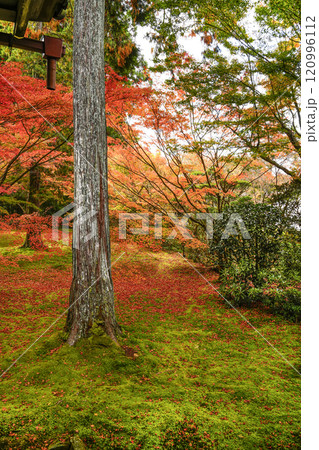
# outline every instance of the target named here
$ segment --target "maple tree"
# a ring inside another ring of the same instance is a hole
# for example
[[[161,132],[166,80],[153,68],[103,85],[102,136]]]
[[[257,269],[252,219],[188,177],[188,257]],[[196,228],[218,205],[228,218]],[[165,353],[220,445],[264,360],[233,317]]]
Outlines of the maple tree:
[[[22,74],[21,64],[5,63],[0,67],[1,87],[1,99],[0,108],[1,112],[0,135],[1,152],[0,157],[0,204],[2,213],[6,214],[16,212],[31,214],[46,209],[47,197],[54,197],[55,186],[60,186],[60,192],[67,191],[68,182],[59,175],[68,165],[72,161],[71,144],[67,141],[72,138],[72,120],[71,95],[60,86],[54,94],[48,94],[44,88],[44,82]],[[33,229],[28,224],[25,245],[39,248],[41,240],[40,234],[41,226],[41,219],[37,215],[32,215]]]
[[[203,249],[207,225],[206,219],[200,218],[202,213],[219,213],[235,198],[249,194],[257,181],[265,180],[270,185],[274,178],[262,161],[255,161],[245,148],[239,148],[229,143],[232,139],[228,130],[221,127],[222,119],[225,113],[223,108],[214,108],[204,102],[187,98],[184,92],[170,89],[155,90],[127,87],[123,88],[118,76],[114,81],[111,92],[117,100],[109,103],[114,113],[108,115],[108,122],[117,133],[110,146],[110,155],[111,205],[119,211],[121,205],[127,211],[163,214],[166,225],[163,230],[167,235],[171,233],[172,223],[168,218],[171,213],[180,218],[185,214],[190,214],[189,223],[193,240],[187,244]],[[189,239],[179,235],[178,239],[184,244]]]
[[[72,139],[72,115],[71,102],[72,96],[60,86],[54,94],[48,94],[44,87],[44,82],[32,78],[21,73],[21,65],[7,63],[0,66],[1,88],[1,113],[0,132],[1,152],[0,185],[3,191],[16,189],[27,174],[41,167],[52,169],[57,167],[64,161],[71,161],[69,139]]]
[[[269,0],[257,5],[241,0],[230,2],[210,1],[189,2],[185,4],[177,0],[170,2],[155,2],[148,19],[153,31],[150,35],[156,43],[156,70],[172,76],[169,81],[176,89],[182,89],[191,97],[195,97],[213,105],[223,106],[227,112],[223,119],[223,125],[230,130],[235,145],[245,146],[254,157],[260,159],[294,179],[300,179],[300,2],[275,1]],[[184,52],[180,44],[180,38],[188,35],[201,37],[203,43],[202,52],[202,60],[193,58],[186,61],[181,56]]]

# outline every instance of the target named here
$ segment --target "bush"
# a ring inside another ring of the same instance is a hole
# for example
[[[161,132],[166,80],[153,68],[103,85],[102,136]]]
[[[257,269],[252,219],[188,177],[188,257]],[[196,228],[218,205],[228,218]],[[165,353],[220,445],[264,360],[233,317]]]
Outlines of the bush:
[[[227,208],[223,214],[222,220],[216,220],[214,223],[214,234],[210,246],[210,251],[217,256],[220,271],[235,264],[240,265],[241,273],[254,278],[258,276],[258,272],[263,269],[271,266],[276,263],[280,256],[281,246],[281,237],[287,225],[283,214],[279,208],[270,205],[262,204],[255,204],[249,200],[243,199],[244,200],[234,202]]]
[[[295,239],[295,237],[288,234],[284,234],[281,244],[281,251],[280,258],[279,262],[280,270],[285,278],[296,281],[300,281],[301,267],[301,246],[300,241]]]
[[[300,247],[298,222],[294,223],[291,215],[286,217],[279,207],[262,204],[255,204],[248,200],[235,201],[226,211],[222,221],[216,221],[214,232],[214,238],[211,244],[211,251],[218,259],[220,271],[220,279],[222,283],[220,290],[221,294],[235,305],[251,307],[262,305],[275,314],[279,314],[289,319],[296,321],[300,320]],[[229,230],[229,219],[235,215],[236,219],[231,226],[231,232],[227,237],[227,226]],[[240,229],[241,233],[236,234],[235,221]]]
[[[298,280],[293,281],[286,278],[280,271],[261,271],[258,276],[254,281],[251,277],[246,278],[242,276],[238,268],[224,269],[221,277],[222,283],[220,290],[221,294],[235,306],[242,306],[253,307],[261,305],[265,307],[271,312],[282,316],[289,320],[300,321],[301,313],[301,298],[300,285]]]

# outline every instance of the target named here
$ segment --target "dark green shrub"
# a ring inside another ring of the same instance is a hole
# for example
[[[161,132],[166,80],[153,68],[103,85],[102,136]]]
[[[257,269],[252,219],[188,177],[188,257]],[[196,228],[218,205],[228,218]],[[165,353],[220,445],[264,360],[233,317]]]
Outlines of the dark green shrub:
[[[240,276],[240,271],[233,268],[224,269],[221,278],[222,284],[219,290],[222,295],[235,306],[244,306],[248,307],[263,306],[267,308],[272,313],[280,315],[290,320],[296,321],[300,321],[301,311],[301,295],[299,282],[288,279],[278,270],[261,271],[258,276],[254,281],[251,277],[245,278]]]
[[[280,257],[281,245],[281,237],[285,229],[285,219],[280,209],[270,205],[262,204],[255,204],[248,200],[234,202],[227,208],[223,214],[223,219],[214,221],[214,234],[210,246],[210,251],[217,256],[220,270],[234,265],[240,265],[240,271],[243,276],[256,278],[259,271],[265,268],[270,267],[276,263]]]
[[[214,235],[210,248],[212,252],[218,260],[220,270],[221,294],[234,305],[250,307],[262,305],[275,314],[279,314],[288,319],[296,321],[300,320],[300,247],[298,222],[294,223],[292,214],[287,217],[279,207],[262,204],[256,204],[246,200],[234,202],[226,211],[222,220],[215,222]],[[233,214],[236,220],[229,226],[229,221]],[[232,229],[227,234],[227,227]],[[235,225],[238,229],[236,233]]]

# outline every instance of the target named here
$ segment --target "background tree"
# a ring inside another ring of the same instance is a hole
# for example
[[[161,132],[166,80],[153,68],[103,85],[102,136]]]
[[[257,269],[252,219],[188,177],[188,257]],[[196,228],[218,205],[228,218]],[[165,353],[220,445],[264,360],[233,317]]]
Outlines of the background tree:
[[[143,68],[146,64],[136,43],[136,36],[137,24],[143,17],[144,6],[141,1],[119,0],[108,0],[105,4],[105,25],[104,56],[105,64],[131,81],[145,78]],[[74,0],[69,0],[64,18],[60,20],[52,19],[49,23],[35,22],[29,22],[26,34],[28,38],[40,39],[45,35],[61,38],[66,49],[64,57],[59,60],[56,76],[57,83],[72,88],[72,61],[74,10]],[[13,61],[23,63],[23,67],[27,74],[35,78],[46,79],[46,62],[40,54],[2,47],[0,51],[0,57],[7,62]],[[0,21],[0,30],[9,33],[13,32],[13,24]]]
[[[21,229],[25,223],[27,232],[25,247],[38,248],[43,247],[41,236],[42,225],[37,213],[46,214],[50,208],[55,188],[59,185],[60,194],[66,191],[67,182],[63,187],[61,172],[62,168],[68,172],[67,168],[72,160],[71,147],[68,140],[72,138],[73,131],[71,127],[72,120],[71,97],[60,85],[54,93],[48,94],[44,86],[44,82],[22,74],[21,64],[7,63],[0,67],[0,76],[2,80],[0,91],[2,99],[0,106],[1,117],[0,126],[0,206],[3,214],[20,213],[32,216],[18,224]],[[70,176],[67,181],[70,185]]]
[[[273,1],[269,0],[257,5],[245,0],[236,0],[231,2],[209,1],[203,0],[184,4],[178,0],[171,2],[154,2],[147,19],[152,28],[151,38],[156,42],[156,59],[157,65],[154,69],[171,75],[170,83],[177,88],[183,89],[190,97],[204,100],[224,107],[223,125],[231,131],[234,141],[243,146],[255,157],[264,161],[294,179],[300,178],[300,5],[299,1],[288,3],[284,0]],[[179,57],[184,52],[180,45],[180,38],[187,35],[200,36],[203,42],[202,60],[199,58],[186,60]]]
[[[264,178],[270,183],[273,178],[269,170],[262,161],[256,162],[247,151],[245,147],[235,146],[230,143],[231,138],[229,130],[221,127],[220,120],[224,113],[222,108],[215,107],[202,101],[189,99],[183,92],[165,88],[160,91],[142,91],[135,88],[127,88],[131,95],[121,99],[124,104],[112,103],[112,108],[117,110],[117,114],[110,115],[109,123],[117,132],[119,137],[110,149],[110,178],[116,188],[111,190],[116,204],[132,211],[163,213],[166,217],[170,212],[180,216],[187,213],[195,213],[222,212],[227,205],[236,198],[248,193],[256,181]],[[195,234],[205,240],[206,222],[193,216],[190,219]],[[121,88],[119,83],[112,88],[113,92]]]

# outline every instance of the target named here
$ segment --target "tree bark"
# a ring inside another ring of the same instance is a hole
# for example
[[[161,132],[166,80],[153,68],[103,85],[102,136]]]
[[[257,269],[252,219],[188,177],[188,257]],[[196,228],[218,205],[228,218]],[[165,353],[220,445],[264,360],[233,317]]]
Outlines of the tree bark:
[[[43,242],[41,234],[41,226],[36,220],[37,214],[34,217],[34,224],[32,227],[32,222],[29,224],[25,240],[22,248],[28,248],[38,250],[46,248]],[[40,190],[41,176],[40,167],[37,166],[29,171],[29,185],[28,202],[29,202],[36,206],[39,206],[39,200],[38,195]],[[32,214],[37,213],[37,209],[31,205],[27,205],[27,214]]]
[[[115,342],[120,329],[115,316],[113,286],[111,272],[108,206],[106,126],[105,109],[104,33],[105,2],[101,0],[77,0],[75,4],[74,19],[73,73],[74,143],[74,202],[76,206],[73,230],[73,277],[70,295],[70,307],[65,328],[69,331],[68,343],[73,346],[81,337],[87,337],[93,324],[98,323]]]

